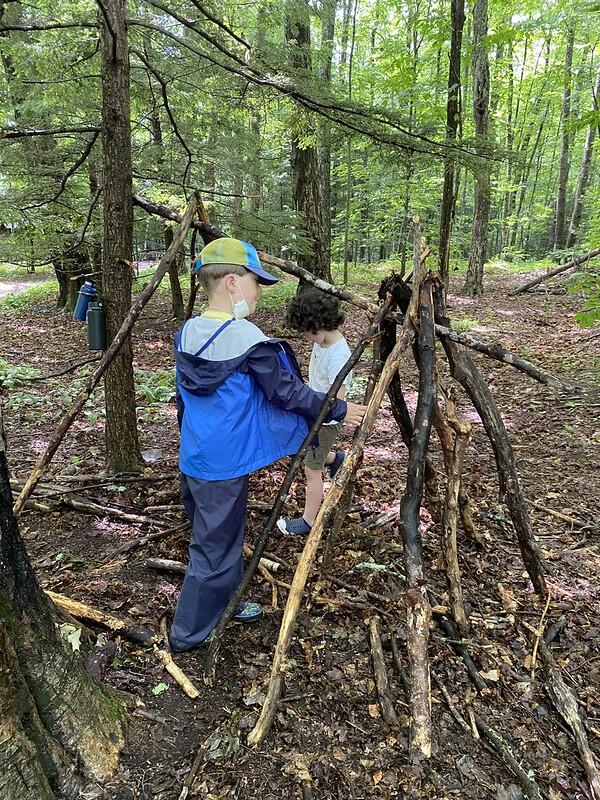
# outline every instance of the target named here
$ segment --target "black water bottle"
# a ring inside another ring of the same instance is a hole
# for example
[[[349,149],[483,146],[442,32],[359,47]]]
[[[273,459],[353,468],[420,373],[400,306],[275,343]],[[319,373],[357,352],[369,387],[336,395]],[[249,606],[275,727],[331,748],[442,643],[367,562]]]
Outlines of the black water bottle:
[[[106,350],[107,343],[106,320],[105,312],[100,301],[90,303],[87,312],[87,326],[88,346],[90,350]]]

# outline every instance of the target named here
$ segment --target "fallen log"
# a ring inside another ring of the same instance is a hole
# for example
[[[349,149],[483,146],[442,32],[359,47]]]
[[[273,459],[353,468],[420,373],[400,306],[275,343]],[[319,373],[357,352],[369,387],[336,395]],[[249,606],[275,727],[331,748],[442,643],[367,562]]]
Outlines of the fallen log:
[[[588,261],[600,255],[600,248],[596,248],[550,271],[540,277],[529,281],[516,289],[509,292],[509,296],[516,296],[523,293],[545,281],[559,274],[563,273]]]
[[[146,629],[130,626],[126,622],[85,604],[49,590],[44,590],[46,595],[61,609],[65,611],[75,618],[92,621],[110,630],[123,636],[136,644],[149,645],[154,645],[153,650],[157,658],[181,687],[188,697],[194,699],[199,696],[199,692],[185,674],[174,662],[170,654],[158,647],[155,643],[161,638]]]
[[[155,634],[146,629],[131,625],[124,621],[88,605],[58,593],[45,589],[44,592],[55,605],[75,618],[94,622],[120,635],[137,644],[148,645],[153,644],[157,638]]]

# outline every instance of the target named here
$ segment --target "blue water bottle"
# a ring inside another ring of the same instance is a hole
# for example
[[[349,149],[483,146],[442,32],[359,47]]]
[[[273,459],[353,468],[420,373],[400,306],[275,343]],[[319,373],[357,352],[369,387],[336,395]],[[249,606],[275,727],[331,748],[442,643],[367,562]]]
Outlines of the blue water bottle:
[[[92,301],[97,298],[97,291],[93,281],[86,281],[81,287],[78,293],[78,298],[74,309],[72,318],[76,321],[85,321],[88,307]]]

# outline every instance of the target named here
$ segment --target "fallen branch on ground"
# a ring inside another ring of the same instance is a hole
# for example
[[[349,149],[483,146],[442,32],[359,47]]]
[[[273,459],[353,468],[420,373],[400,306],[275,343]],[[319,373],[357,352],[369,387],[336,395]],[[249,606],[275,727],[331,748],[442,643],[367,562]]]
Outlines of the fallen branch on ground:
[[[386,723],[394,727],[399,727],[399,721],[394,706],[394,701],[390,689],[388,675],[383,652],[379,627],[379,619],[375,616],[369,620],[369,627],[371,651],[374,672],[378,696],[383,718]]]
[[[577,257],[569,262],[558,267],[548,272],[544,275],[538,278],[529,281],[520,287],[509,292],[509,296],[516,296],[525,292],[543,282],[557,275],[582,264],[600,255],[600,248],[596,248],[583,255]]]

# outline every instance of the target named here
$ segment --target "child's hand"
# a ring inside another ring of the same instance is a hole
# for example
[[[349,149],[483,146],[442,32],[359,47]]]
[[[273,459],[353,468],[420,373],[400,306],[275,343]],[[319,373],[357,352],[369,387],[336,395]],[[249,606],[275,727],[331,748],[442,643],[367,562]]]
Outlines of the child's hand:
[[[347,402],[347,413],[343,420],[343,422],[355,427],[359,425],[362,421],[368,407],[351,402]]]

